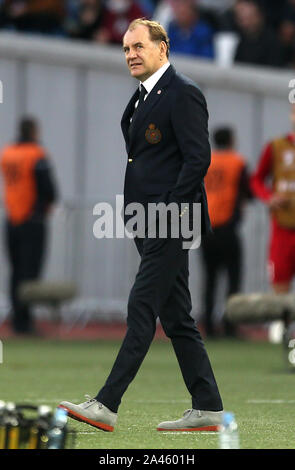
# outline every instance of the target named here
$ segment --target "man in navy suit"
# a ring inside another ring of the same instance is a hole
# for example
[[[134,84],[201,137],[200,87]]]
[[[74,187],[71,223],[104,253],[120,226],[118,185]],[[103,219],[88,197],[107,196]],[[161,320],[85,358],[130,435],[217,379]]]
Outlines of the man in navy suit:
[[[210,147],[208,139],[208,114],[205,98],[194,82],[177,73],[169,61],[169,40],[163,27],[154,21],[139,19],[131,23],[123,39],[123,47],[128,67],[132,76],[140,80],[140,86],[131,99],[123,115],[122,126],[128,156],[124,191],[125,207],[132,202],[141,203],[147,211],[148,204],[157,202],[174,203],[188,211],[189,217],[193,216],[192,203],[202,203],[202,232],[211,231],[203,180],[210,163]],[[159,236],[149,237],[146,232],[144,236],[134,238],[141,257],[139,269],[128,300],[127,332],[111,372],[104,385],[96,397],[78,405],[67,402],[61,403],[71,417],[106,431],[113,431],[121,398],[136,374],[148,350],[156,330],[156,321],[158,317],[166,334],[171,340],[186,386],[192,397],[192,409],[186,411],[181,419],[160,423],[156,429],[160,431],[176,430],[181,431],[216,431],[221,421],[222,403],[212,369],[201,337],[190,314],[191,300],[188,285],[188,250],[183,248],[183,238],[181,234],[177,237],[171,235],[171,222],[166,239]]]

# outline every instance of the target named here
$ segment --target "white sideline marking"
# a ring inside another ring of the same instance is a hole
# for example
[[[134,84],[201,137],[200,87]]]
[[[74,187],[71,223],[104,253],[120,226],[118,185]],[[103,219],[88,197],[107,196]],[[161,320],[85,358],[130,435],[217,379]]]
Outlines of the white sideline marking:
[[[191,403],[189,399],[175,400],[162,400],[158,399],[160,400],[130,400],[130,402],[135,403],[159,404],[163,403],[172,404],[182,403],[189,404]],[[27,401],[33,401],[37,403],[60,403],[61,401],[65,401],[65,397],[61,398],[50,398],[48,399],[44,398],[40,398],[28,397],[24,400]],[[73,403],[81,403],[81,397],[79,398],[75,398],[67,400]]]
[[[220,434],[216,431],[217,432],[213,431],[208,432],[200,431],[201,432],[195,431],[166,431],[168,432],[163,431],[159,431],[160,434],[171,435],[184,435],[182,434],[194,435],[198,434],[199,435],[215,435]]]
[[[188,404],[191,402],[187,399],[185,400],[133,400],[134,403],[150,403],[159,404],[164,403],[162,404],[168,403],[166,404],[172,403],[170,404],[180,403],[184,403]]]
[[[180,403],[189,404],[191,403],[189,399],[175,400],[162,400],[158,399],[160,400],[130,400],[130,402],[135,403],[159,404],[163,403],[164,404],[175,404]],[[61,401],[65,401],[65,397],[61,398],[50,398],[48,399],[44,398],[40,398],[28,397],[24,400],[27,401],[33,401],[37,403],[60,403]],[[81,403],[81,397],[79,398],[75,398],[67,400],[73,403]]]
[[[254,399],[252,400],[247,400],[246,403],[253,404],[294,404],[295,402],[295,400],[291,400],[275,399]]]
[[[63,398],[49,398],[51,399],[41,398],[27,397],[24,401],[24,403],[28,403],[30,402],[46,404],[47,403],[60,403],[61,401],[65,401],[65,399]],[[78,399],[73,399],[73,403],[77,402],[81,403],[81,397]]]
[[[75,434],[81,434],[85,435],[84,434],[88,435],[92,434],[91,435],[97,434],[97,430],[95,433],[95,431],[91,432],[83,431],[85,432],[81,431],[76,431]]]

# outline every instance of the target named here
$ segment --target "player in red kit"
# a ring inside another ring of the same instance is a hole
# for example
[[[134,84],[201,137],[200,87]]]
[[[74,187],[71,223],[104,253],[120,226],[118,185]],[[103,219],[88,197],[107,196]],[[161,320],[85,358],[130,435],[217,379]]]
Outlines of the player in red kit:
[[[271,225],[269,252],[269,267],[270,281],[276,293],[285,293],[289,292],[292,279],[295,274],[295,105],[292,104],[290,118],[293,128],[291,133],[272,140],[265,147],[263,151],[257,168],[251,179],[251,186],[254,194],[268,205],[270,211]]]

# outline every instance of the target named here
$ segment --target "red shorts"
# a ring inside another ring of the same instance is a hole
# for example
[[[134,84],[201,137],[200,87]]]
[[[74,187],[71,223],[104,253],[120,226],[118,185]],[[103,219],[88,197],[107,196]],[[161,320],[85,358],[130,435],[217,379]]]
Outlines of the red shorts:
[[[278,226],[275,220],[272,220],[271,235],[269,253],[269,264],[268,268],[269,270],[270,282],[273,284],[290,282],[295,274],[295,229],[288,229]]]

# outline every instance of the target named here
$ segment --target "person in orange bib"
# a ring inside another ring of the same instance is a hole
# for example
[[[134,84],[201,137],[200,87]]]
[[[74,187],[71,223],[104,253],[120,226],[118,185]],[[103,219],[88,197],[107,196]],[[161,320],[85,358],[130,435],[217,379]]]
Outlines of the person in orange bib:
[[[291,282],[295,275],[295,105],[291,105],[291,109],[290,118],[293,129],[289,134],[278,137],[267,143],[264,148],[261,155],[256,169],[251,178],[251,184],[254,194],[268,206],[270,214],[270,237],[268,267],[269,279],[274,291],[279,294],[290,292]]]
[[[232,129],[225,127],[216,130],[213,137],[215,149],[212,153],[211,164],[205,178],[205,184],[208,201],[209,212],[213,233],[202,239],[201,250],[205,274],[205,283],[203,303],[204,307],[204,324],[205,332],[208,337],[217,337],[217,330],[214,318],[215,299],[219,274],[224,271],[228,280],[227,296],[236,293],[240,290],[241,279],[242,249],[238,228],[241,217],[241,209],[246,200],[251,198],[248,175],[245,160],[234,148],[234,135]],[[223,324],[224,333],[228,336],[235,336],[236,332],[233,325],[224,319]]]
[[[37,279],[40,274],[45,251],[46,227],[46,218],[51,206],[56,199],[56,186],[53,178],[49,160],[44,149],[38,142],[39,127],[36,119],[25,117],[19,122],[19,135],[16,142],[5,147],[1,152],[0,163],[4,186],[4,203],[6,215],[5,238],[10,268],[10,296],[12,311],[12,327],[15,333],[32,334],[35,330],[32,314],[29,307],[21,302],[18,295],[18,290],[21,283],[25,281]]]

